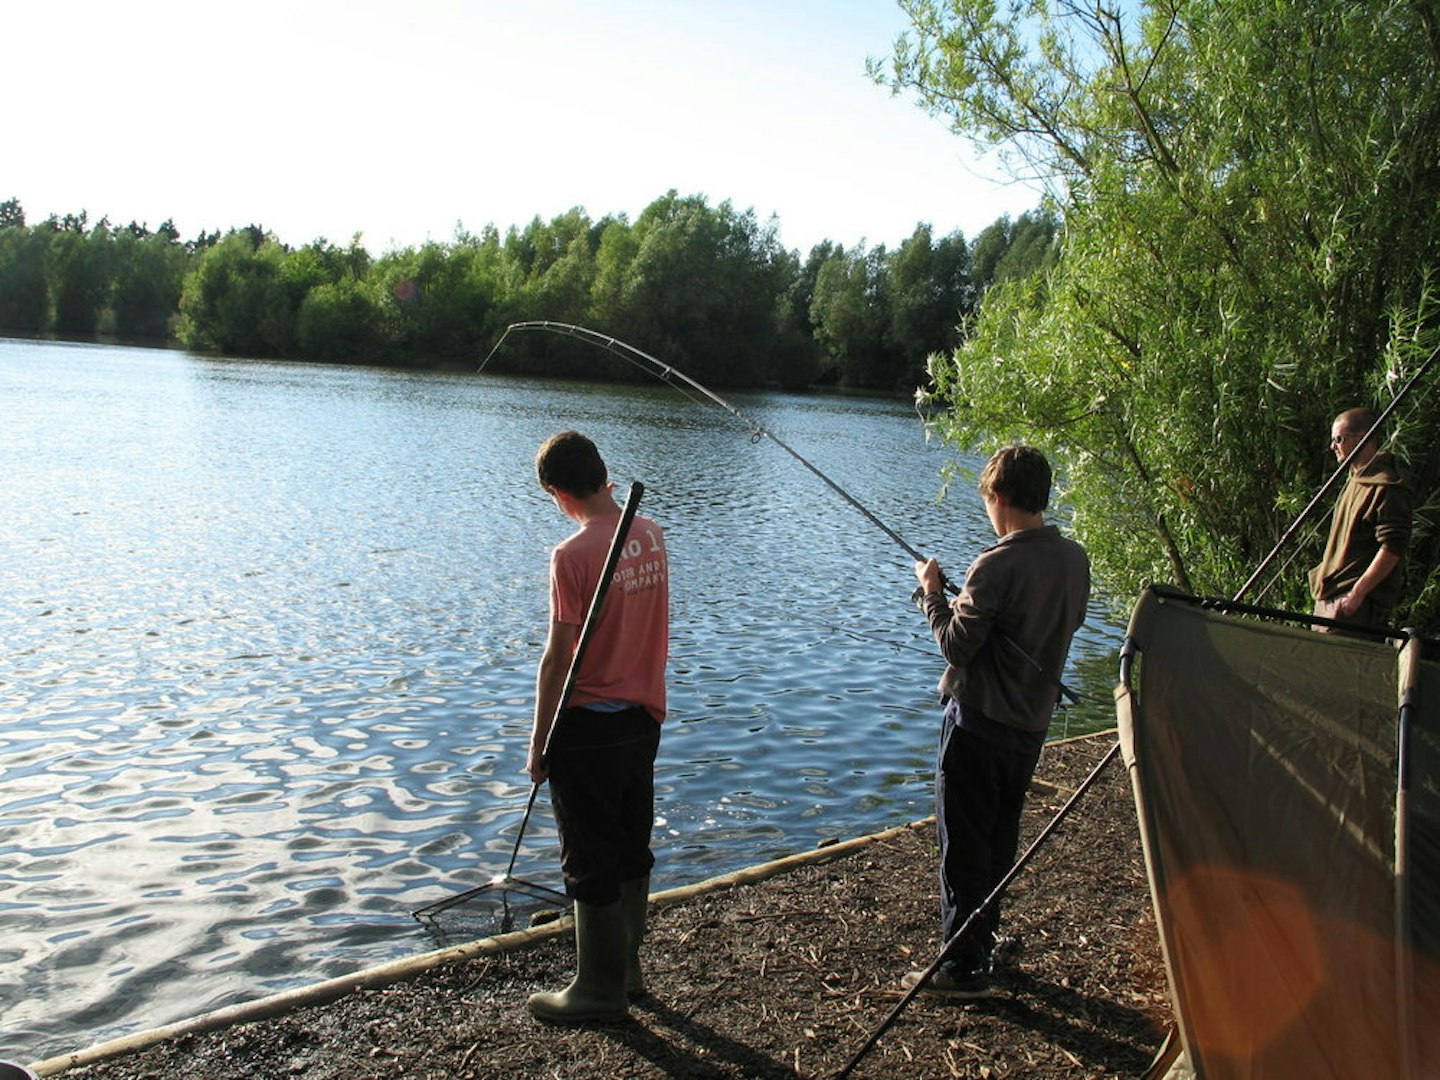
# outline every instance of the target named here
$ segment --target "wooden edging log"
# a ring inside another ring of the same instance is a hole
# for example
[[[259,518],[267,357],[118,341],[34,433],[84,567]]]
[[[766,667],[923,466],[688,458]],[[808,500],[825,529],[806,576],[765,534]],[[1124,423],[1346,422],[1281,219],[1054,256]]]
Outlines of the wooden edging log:
[[[217,1010],[171,1024],[127,1035],[32,1064],[30,1068],[41,1077],[55,1076],[71,1069],[128,1055],[171,1040],[282,1015],[293,1010],[329,1003],[356,991],[382,988],[420,975],[436,966],[526,948],[572,932],[573,920],[569,915],[541,925],[450,946]],[[802,866],[843,858],[866,846],[933,825],[933,817],[847,841],[829,843],[818,848],[651,895],[651,907],[661,908],[680,904],[711,893],[763,881]]]
[[[522,949],[573,932],[573,918],[565,916],[548,923],[423,953],[251,1001],[229,1006],[185,1020],[131,1034],[35,1063],[29,1067],[40,1077],[57,1076],[65,1071],[136,1053],[163,1042],[274,1017],[302,1008],[326,1004],[356,991],[382,988],[420,975],[440,965]],[[900,826],[844,841],[823,842],[819,847],[691,884],[650,894],[652,908],[668,907],[731,888],[759,883],[797,868],[844,858],[866,847],[912,832],[933,828],[936,819],[932,816]],[[1049,746],[1061,745],[1115,734],[1114,729],[1057,740]],[[1060,791],[1057,786],[1036,778],[1031,784],[1038,790]]]

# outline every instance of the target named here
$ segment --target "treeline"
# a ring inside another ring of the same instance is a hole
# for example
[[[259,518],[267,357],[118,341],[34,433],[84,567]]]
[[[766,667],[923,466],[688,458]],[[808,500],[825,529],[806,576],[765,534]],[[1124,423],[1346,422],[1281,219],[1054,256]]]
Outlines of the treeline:
[[[539,319],[585,324],[633,344],[708,383],[910,389],[922,381],[928,355],[955,349],[988,286],[1051,266],[1057,249],[1057,220],[1043,211],[1000,218],[969,241],[958,231],[937,238],[925,223],[895,249],[823,242],[803,257],[779,243],[775,221],[672,191],[648,205],[633,223],[621,214],[593,220],[580,208],[500,234],[495,227],[373,257],[356,238],[346,247],[322,239],[294,248],[257,225],[182,240],[174,225],[90,223],[85,212],[28,225],[18,199],[0,203],[0,330],[27,334],[177,341],[189,348],[238,356],[421,366],[474,365],[512,321]],[[603,375],[608,359],[568,339],[532,334],[499,357],[491,369],[557,375]]]

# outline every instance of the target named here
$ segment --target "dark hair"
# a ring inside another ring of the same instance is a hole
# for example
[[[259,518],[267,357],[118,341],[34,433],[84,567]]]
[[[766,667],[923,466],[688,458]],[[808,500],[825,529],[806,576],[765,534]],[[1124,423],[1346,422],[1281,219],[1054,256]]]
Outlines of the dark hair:
[[[593,442],[584,435],[572,430],[559,433],[546,440],[537,451],[535,462],[537,479],[542,488],[559,490],[576,497],[583,497],[594,493],[606,484],[608,477],[606,466]]]
[[[1008,504],[1022,511],[1033,513],[1043,512],[1048,505],[1052,478],[1050,465],[1042,452],[1032,447],[1021,445],[1013,445],[996,452],[989,460],[982,471],[978,486],[982,497],[1002,496]]]

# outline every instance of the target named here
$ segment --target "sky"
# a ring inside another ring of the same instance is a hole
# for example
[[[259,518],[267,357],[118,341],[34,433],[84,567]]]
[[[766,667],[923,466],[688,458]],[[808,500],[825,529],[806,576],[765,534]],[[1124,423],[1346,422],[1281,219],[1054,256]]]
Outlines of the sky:
[[[822,240],[895,248],[923,221],[939,236],[959,229],[970,239],[1002,214],[1017,215],[1040,204],[1037,190],[1014,181],[912,101],[873,83],[865,74],[866,58],[887,59],[906,19],[892,0],[136,0],[31,0],[7,9],[0,93],[7,104],[4,149],[0,151],[0,199],[19,198],[29,223],[82,210],[116,225],[173,221],[183,238],[257,223],[293,247],[321,238],[344,245],[357,233],[370,253],[454,239],[457,230],[506,229],[582,207],[592,218],[639,212],[670,189],[777,220],[781,242],[803,254]]]

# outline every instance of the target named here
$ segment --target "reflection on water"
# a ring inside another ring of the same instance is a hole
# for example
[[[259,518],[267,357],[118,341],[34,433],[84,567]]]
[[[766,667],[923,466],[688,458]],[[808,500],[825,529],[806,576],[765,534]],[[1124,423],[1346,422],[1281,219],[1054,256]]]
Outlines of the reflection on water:
[[[618,482],[645,482],[645,512],[665,524],[673,567],[672,706],[657,765],[657,889],[929,814],[938,661],[909,598],[911,558],[773,444],[752,442],[731,417],[658,385],[626,388],[204,359],[168,352],[0,340],[0,458],[7,467],[0,619],[6,662],[0,673],[0,966],[6,989],[0,1043],[6,1056],[30,1060],[433,947],[434,938],[409,912],[506,868],[530,789],[523,772],[534,669],[545,630],[547,550],[568,528],[531,479],[533,449],[559,427],[576,426],[598,440]],[[989,537],[978,499],[968,489],[936,503],[942,451],[928,445],[903,402],[736,394],[732,400],[836,480],[889,526],[957,572]],[[1089,699],[1067,713],[1070,730],[1108,724],[1117,629],[1097,612],[1082,633],[1069,674]],[[515,876],[558,886],[553,822],[543,795],[526,829]],[[457,913],[448,931],[492,932],[501,913],[483,906]]]

